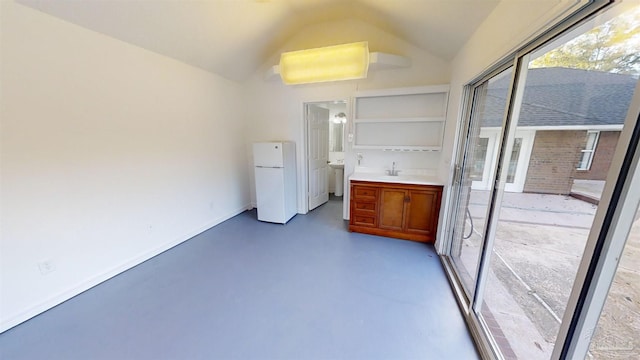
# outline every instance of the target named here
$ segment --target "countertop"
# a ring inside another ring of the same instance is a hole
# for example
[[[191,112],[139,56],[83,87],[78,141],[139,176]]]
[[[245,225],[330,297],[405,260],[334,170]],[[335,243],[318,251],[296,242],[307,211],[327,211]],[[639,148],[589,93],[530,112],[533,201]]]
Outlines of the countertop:
[[[412,174],[401,174],[394,176],[379,173],[361,172],[354,172],[349,178],[349,180],[374,182],[397,183],[405,184],[428,185],[435,185],[442,186],[445,184],[435,176],[430,175]]]

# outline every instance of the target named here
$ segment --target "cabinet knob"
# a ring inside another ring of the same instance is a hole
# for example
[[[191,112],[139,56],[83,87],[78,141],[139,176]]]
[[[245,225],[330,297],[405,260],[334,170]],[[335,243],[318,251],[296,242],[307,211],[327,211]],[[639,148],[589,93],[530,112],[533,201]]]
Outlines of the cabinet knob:
[[[405,196],[404,201],[406,202],[410,202],[410,196]]]

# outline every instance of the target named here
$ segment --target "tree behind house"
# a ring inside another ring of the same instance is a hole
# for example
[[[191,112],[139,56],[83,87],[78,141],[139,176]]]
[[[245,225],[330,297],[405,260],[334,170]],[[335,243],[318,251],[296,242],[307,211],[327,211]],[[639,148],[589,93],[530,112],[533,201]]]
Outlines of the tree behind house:
[[[561,67],[639,75],[640,71],[640,5],[632,10],[605,23],[551,51],[550,51],[530,62],[530,68],[551,67]]]

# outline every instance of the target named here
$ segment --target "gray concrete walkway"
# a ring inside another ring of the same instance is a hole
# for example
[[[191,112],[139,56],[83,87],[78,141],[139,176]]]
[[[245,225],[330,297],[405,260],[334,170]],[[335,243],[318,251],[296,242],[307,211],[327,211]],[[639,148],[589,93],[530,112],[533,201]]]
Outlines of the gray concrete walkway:
[[[506,340],[505,349],[519,359],[549,359],[591,228],[598,205],[571,196],[518,193],[504,193],[486,287],[483,315],[491,315]],[[634,226],[620,264],[620,268],[611,290],[610,298],[603,314],[591,351],[594,359],[635,359],[640,348],[640,263],[637,259],[640,249],[640,219]],[[473,236],[464,241],[460,256],[463,265],[471,274],[475,271],[484,231],[484,219],[489,192],[472,191],[469,208],[474,223]],[[578,181],[577,190],[599,199],[604,183]],[[466,235],[470,224],[467,220]]]

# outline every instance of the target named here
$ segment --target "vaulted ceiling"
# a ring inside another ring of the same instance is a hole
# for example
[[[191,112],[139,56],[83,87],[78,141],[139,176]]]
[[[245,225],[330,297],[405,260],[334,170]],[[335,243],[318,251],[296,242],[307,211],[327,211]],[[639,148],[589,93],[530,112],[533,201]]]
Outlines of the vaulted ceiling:
[[[17,0],[17,2],[95,31],[176,59],[236,81],[245,80],[292,37],[308,26],[336,20],[356,19],[370,24],[445,60],[451,59],[500,1],[496,0],[218,0],[196,1],[179,0],[167,1],[135,1],[93,0],[73,1]]]

